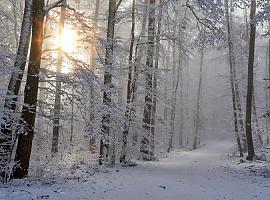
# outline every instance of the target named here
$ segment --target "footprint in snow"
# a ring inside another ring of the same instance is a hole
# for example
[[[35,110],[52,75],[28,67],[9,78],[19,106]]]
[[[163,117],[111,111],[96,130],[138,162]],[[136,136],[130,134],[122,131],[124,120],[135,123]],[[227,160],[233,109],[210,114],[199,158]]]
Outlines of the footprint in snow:
[[[166,186],[164,186],[160,185],[159,187],[163,189],[166,189]]]

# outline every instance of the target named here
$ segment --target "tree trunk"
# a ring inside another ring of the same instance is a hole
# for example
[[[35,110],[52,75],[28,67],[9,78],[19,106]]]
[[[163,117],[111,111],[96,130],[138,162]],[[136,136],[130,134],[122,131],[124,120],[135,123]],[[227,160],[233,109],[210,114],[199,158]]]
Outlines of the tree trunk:
[[[145,91],[145,101],[143,117],[143,127],[145,131],[144,135],[142,137],[140,151],[142,154],[142,159],[145,160],[152,160],[154,156],[154,151],[153,153],[150,146],[151,142],[150,140],[154,138],[154,137],[151,133],[151,117],[153,106],[152,104],[153,100],[152,92],[153,88],[153,72],[154,64],[155,42],[155,7],[156,1],[154,0],[150,0],[149,3],[148,29],[148,42],[146,63],[145,76],[146,80]]]
[[[157,25],[156,42],[154,68],[155,68],[154,73],[153,81],[152,100],[153,101],[152,104],[153,106],[151,116],[151,125],[150,127],[151,131],[151,135],[150,146],[151,152],[154,152],[155,142],[154,138],[155,134],[155,121],[156,117],[157,99],[157,86],[158,76],[157,74],[159,66],[160,50],[160,35],[162,26],[161,21],[163,13],[163,9],[162,0],[160,0],[159,3],[159,13],[157,19]],[[150,159],[153,160],[154,158],[154,157]]]
[[[255,93],[254,86],[253,88],[252,104],[252,106],[254,118],[255,127],[254,127],[256,131],[255,131],[259,141],[260,146],[263,146],[262,134],[260,129],[259,124],[257,113],[256,102]]]
[[[131,97],[132,101],[130,102],[134,103],[136,100],[137,87],[138,83],[139,73],[143,71],[141,68],[141,61],[144,55],[145,49],[143,43],[146,42],[141,40],[145,38],[146,27],[147,21],[147,14],[148,0],[144,0],[144,4],[143,17],[142,21],[141,32],[136,43],[135,51],[134,70],[134,74],[131,86],[132,90]],[[136,146],[138,141],[138,137],[137,132],[134,132],[132,142],[133,140],[133,146]],[[131,118],[134,122],[136,111],[135,107],[132,107],[131,110],[132,116]]]
[[[44,7],[44,0],[37,0],[33,2],[32,28],[32,36],[30,54],[29,62],[28,71],[25,89],[24,94],[24,103],[22,111],[22,120],[21,124],[23,127],[22,133],[19,133],[15,159],[16,162],[20,163],[20,167],[14,169],[14,173],[13,174],[14,178],[23,178],[27,176],[28,172],[29,165],[33,138],[34,132],[34,128],[36,113],[37,99],[38,93],[39,75],[41,60],[42,49],[43,37],[43,26],[45,13],[43,9]]]
[[[173,146],[173,142],[174,130],[175,122],[176,108],[177,96],[177,92],[180,80],[180,75],[182,68],[181,70],[181,66],[180,62],[177,70],[177,74],[175,78],[176,70],[176,52],[175,41],[173,44],[173,68],[172,72],[173,80],[173,88],[171,102],[170,118],[169,135],[169,142],[167,151],[168,153],[172,150]],[[180,55],[179,57],[179,61],[181,59]]]
[[[16,49],[19,45],[19,41],[18,30],[18,18],[16,10],[17,10],[16,1],[17,0],[13,0],[11,1],[12,5],[12,12],[14,20],[14,36],[16,43]]]
[[[53,129],[52,146],[51,153],[53,157],[58,151],[59,136],[60,126],[60,117],[61,97],[61,93],[62,75],[62,71],[63,51],[63,38],[65,21],[66,15],[65,17],[66,8],[62,5],[61,10],[59,24],[59,37],[58,56],[56,68],[56,79],[55,94],[53,123]],[[64,5],[67,2],[63,1]]]
[[[105,90],[103,93],[103,103],[105,108],[107,108],[102,118],[102,122],[103,138],[101,139],[100,148],[100,153],[99,164],[101,165],[105,163],[103,162],[108,162],[109,156],[109,144],[110,142],[108,138],[109,138],[110,132],[110,114],[108,110],[111,106],[111,92],[109,91],[111,87],[112,83],[112,76],[111,72],[113,65],[114,60],[113,62],[114,56],[113,58],[114,40],[115,19],[116,9],[116,0],[109,0],[109,12],[108,16],[107,33],[107,40],[105,58],[105,65],[104,80],[104,84]]]
[[[202,86],[202,82],[203,64],[204,59],[205,41],[205,35],[203,35],[203,41],[202,46],[200,50],[201,55],[200,58],[200,66],[199,83],[197,95],[196,115],[195,124],[195,132],[193,142],[193,150],[197,149],[198,143],[199,140],[200,142],[199,128],[200,116],[200,112],[201,106],[200,106]],[[205,34],[204,32],[203,34]]]
[[[267,122],[266,121],[267,125],[267,142],[266,140],[267,146],[270,142],[270,127],[269,129],[270,123],[270,17],[268,20],[268,30],[269,34],[268,43],[268,51],[266,56],[268,59],[268,65],[266,67],[266,71],[269,72],[265,74],[268,74],[268,80],[266,86],[266,93],[268,97],[267,102],[267,110],[268,114],[266,118]]]
[[[235,133],[237,141],[238,149],[239,149],[240,157],[243,157],[243,153],[241,143],[240,134],[239,136],[238,116],[237,112],[241,112],[241,107],[239,93],[238,89],[238,85],[236,82],[236,77],[235,62],[233,45],[232,41],[231,26],[230,15],[229,11],[228,0],[225,0],[225,9],[227,27],[228,37],[227,36],[229,51],[229,56],[230,74],[230,78],[232,94],[233,113],[234,117],[234,125]]]
[[[169,56],[170,49],[170,45],[168,42],[167,52],[165,60],[165,64],[164,65],[166,66],[165,73],[165,78],[166,76],[165,80],[164,95],[164,103],[165,101],[164,110],[164,117],[165,131],[163,135],[163,141],[166,145],[167,136],[168,132],[168,103],[169,105],[168,98],[168,85],[169,77],[168,79],[169,64],[170,54]]]
[[[178,51],[179,57],[179,61],[178,59],[180,73],[179,77],[180,81],[180,114],[180,120],[179,137],[179,147],[182,147],[183,143],[183,137],[184,119],[184,107],[183,90],[183,58],[182,51],[180,47],[180,45]],[[181,29],[182,24],[179,23],[179,28],[178,26],[179,32],[179,38],[181,38]]]
[[[132,100],[131,97],[133,92],[132,89],[132,82],[133,62],[133,56],[135,37],[135,6],[136,0],[133,0],[132,3],[132,7],[131,16],[132,20],[131,25],[131,41],[130,45],[128,62],[129,64],[128,78],[127,91],[127,103],[125,117],[124,129],[123,130],[122,149],[120,158],[120,162],[124,162],[123,163],[127,162],[126,159],[127,138],[128,136],[130,126],[131,118],[131,107],[133,102],[130,101]]]
[[[248,69],[248,83],[247,87],[246,104],[246,131],[247,145],[248,153],[247,160],[253,160],[253,159],[255,155],[253,144],[252,133],[252,125],[251,127],[252,119],[251,121],[252,115],[252,105],[253,85],[253,77],[254,57],[255,52],[256,34],[256,23],[252,21],[254,19],[256,12],[256,0],[251,0],[250,21],[251,19],[250,28],[250,37],[249,48]]]
[[[91,70],[93,73],[94,74],[96,69],[97,59],[97,32],[98,20],[100,5],[100,0],[96,0],[95,5],[95,10],[93,23],[94,27],[92,42],[91,47],[91,57],[90,64]],[[95,120],[95,114],[96,100],[94,94],[94,84],[92,83],[90,94],[90,120],[93,124]],[[89,146],[89,150],[94,154],[96,151],[96,141],[94,137],[91,137],[90,139]]]
[[[24,12],[21,29],[20,38],[14,65],[14,70],[11,76],[6,95],[4,106],[4,114],[1,121],[0,153],[1,160],[0,169],[0,175],[3,181],[7,181],[9,179],[10,169],[8,166],[11,160],[12,151],[15,141],[13,137],[12,130],[13,124],[16,119],[13,113],[15,112],[17,99],[20,89],[27,58],[31,33],[32,6],[32,0],[25,0],[25,5]]]

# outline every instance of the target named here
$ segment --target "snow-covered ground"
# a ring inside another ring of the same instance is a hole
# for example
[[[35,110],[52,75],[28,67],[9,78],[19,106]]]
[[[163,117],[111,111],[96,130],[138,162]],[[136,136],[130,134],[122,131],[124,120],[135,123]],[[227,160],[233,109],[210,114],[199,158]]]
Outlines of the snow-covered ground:
[[[258,176],[246,176],[233,170],[227,170],[229,165],[228,152],[232,151],[234,144],[230,141],[220,141],[209,142],[201,148],[195,151],[179,152],[175,152],[167,158],[154,162],[141,163],[137,166],[124,168],[118,167],[110,169],[107,173],[103,172],[97,173],[90,177],[74,180],[65,180],[53,182],[24,181],[11,183],[0,189],[0,200],[36,200],[40,199],[61,200],[146,200],[221,200],[225,199],[230,200],[266,200],[270,199],[270,179]]]

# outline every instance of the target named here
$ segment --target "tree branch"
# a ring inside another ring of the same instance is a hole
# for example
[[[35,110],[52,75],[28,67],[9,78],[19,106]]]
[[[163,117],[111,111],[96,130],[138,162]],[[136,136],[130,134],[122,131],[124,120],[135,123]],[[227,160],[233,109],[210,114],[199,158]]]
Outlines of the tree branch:
[[[116,6],[115,9],[114,13],[115,12],[116,13],[118,9],[122,2],[122,0],[119,0],[119,1]]]
[[[42,9],[46,12],[49,12],[51,9],[62,6],[61,4],[66,0],[59,0],[49,5],[47,5]]]

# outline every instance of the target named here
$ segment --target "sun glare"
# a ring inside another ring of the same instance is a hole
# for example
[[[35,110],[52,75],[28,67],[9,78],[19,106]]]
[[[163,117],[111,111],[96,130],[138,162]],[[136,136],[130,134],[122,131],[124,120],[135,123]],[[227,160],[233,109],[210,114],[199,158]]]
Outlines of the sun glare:
[[[57,38],[55,38],[58,44],[58,47],[62,47],[62,50],[67,53],[72,54],[74,54],[76,51],[77,50],[76,43],[77,34],[76,33],[73,29],[65,27],[63,34],[62,36],[58,35]],[[70,68],[68,63],[63,60],[62,63],[62,73],[66,74],[70,72],[71,69]],[[58,57],[57,52],[55,52],[51,55],[56,59]]]
[[[60,40],[59,41],[60,44],[58,45],[62,46],[63,50],[67,52],[71,52],[70,53],[75,51],[76,45],[76,32],[74,30],[67,28],[66,29],[65,27],[64,32]]]

